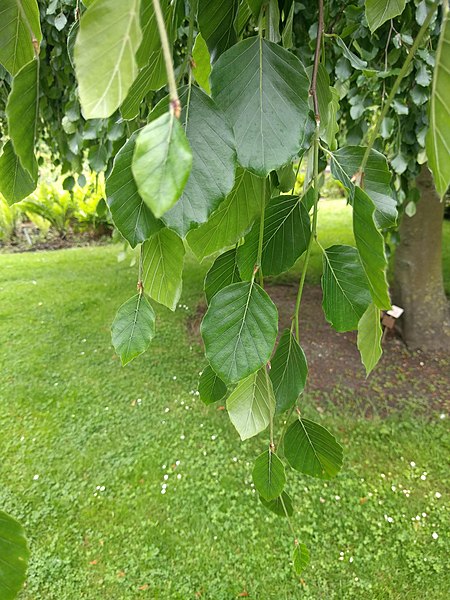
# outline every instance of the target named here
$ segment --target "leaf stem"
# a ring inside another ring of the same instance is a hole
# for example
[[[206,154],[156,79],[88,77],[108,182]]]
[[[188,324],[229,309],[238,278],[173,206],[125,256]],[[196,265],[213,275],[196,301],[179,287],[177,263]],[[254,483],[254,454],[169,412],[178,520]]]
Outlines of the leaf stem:
[[[160,0],[153,0],[153,4],[161,42],[164,58],[168,82],[170,99],[171,110],[177,119],[180,117],[181,111],[181,106],[178,95],[173,65],[172,53],[165,25],[163,14],[161,9]]]
[[[433,16],[440,4],[440,0],[437,0],[431,7],[429,12],[422,26],[396,79],[389,95],[377,119],[374,127],[371,133],[359,170],[359,176],[361,184],[363,184],[364,172],[371,151],[378,136],[382,123],[388,112],[394,98],[398,91],[402,81],[419,47],[433,17]]]

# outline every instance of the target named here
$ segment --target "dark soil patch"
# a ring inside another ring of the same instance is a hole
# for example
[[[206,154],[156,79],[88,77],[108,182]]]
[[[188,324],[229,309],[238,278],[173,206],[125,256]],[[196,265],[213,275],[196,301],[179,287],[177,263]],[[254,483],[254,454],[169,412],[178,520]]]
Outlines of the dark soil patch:
[[[31,245],[22,239],[5,245],[0,244],[0,253],[18,253],[53,250],[57,250],[90,246],[107,245],[111,243],[111,236],[107,235],[102,237],[98,237],[89,233],[63,238],[57,236],[51,237],[43,241],[35,242]]]
[[[301,307],[300,326],[301,343],[308,360],[309,370],[308,390],[316,395],[327,393],[335,403],[342,395],[348,399],[349,394],[360,400],[380,406],[397,407],[401,403],[409,399],[423,403],[425,409],[433,408],[447,411],[450,407],[450,361],[448,356],[441,354],[430,354],[408,351],[398,334],[389,332],[383,343],[383,355],[375,371],[367,379],[356,344],[356,332],[344,333],[336,333],[325,320],[321,306],[322,300],[321,288],[317,286],[305,286]],[[297,287],[292,285],[270,285],[265,288],[279,308],[279,331],[291,326],[291,317],[294,310]],[[207,306],[203,303],[197,307],[197,311],[188,324],[190,331],[198,340],[200,323]]]

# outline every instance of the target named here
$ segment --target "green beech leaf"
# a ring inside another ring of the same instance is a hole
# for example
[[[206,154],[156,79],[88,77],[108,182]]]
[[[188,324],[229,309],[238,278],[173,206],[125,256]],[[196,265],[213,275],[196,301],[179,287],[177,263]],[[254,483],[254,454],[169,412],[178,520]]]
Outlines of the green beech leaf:
[[[211,302],[201,324],[201,332],[205,346],[206,355],[214,371],[227,383],[237,382],[256,371],[268,362],[276,340],[278,320],[278,311],[267,293],[253,281],[232,284],[224,288],[212,297]]]
[[[173,113],[169,112],[151,122],[141,130],[136,142],[132,166],[132,170],[140,195],[155,215],[158,219],[174,205],[182,193],[190,174],[192,163],[192,153],[182,127],[178,120]]]
[[[285,456],[292,468],[302,473],[321,479],[329,479],[335,477],[342,467],[343,455],[342,447],[328,430],[314,422],[303,418],[299,418],[290,425],[286,433],[284,441],[284,450]]]
[[[293,515],[293,508],[292,501],[289,495],[283,490],[281,496],[269,501],[265,500],[261,495],[259,498],[264,507],[273,512],[279,516],[286,517],[286,512],[289,517]]]
[[[268,427],[271,416],[273,415],[275,407],[275,400],[273,394],[272,386],[265,367],[239,382],[227,400],[227,408],[230,419],[238,432],[242,440],[250,438],[256,435]]]
[[[293,563],[295,572],[300,575],[308,565],[310,561],[310,555],[308,549],[305,544],[299,543],[295,545],[293,553]]]
[[[291,4],[287,17],[287,19],[285,15],[285,23],[282,34],[282,44],[284,48],[288,49],[292,48],[293,44],[293,38],[292,34],[293,30],[293,23],[295,7],[295,3],[294,0]]]
[[[223,399],[227,393],[227,386],[213,370],[209,364],[203,371],[198,384],[198,391],[202,402],[207,405],[214,403]]]
[[[25,580],[29,557],[29,551],[24,531],[20,523],[8,514],[0,510],[0,557],[2,558],[0,566],[0,597],[4,600],[14,600],[22,587]]]
[[[153,53],[161,49],[161,44],[160,37],[153,5],[153,1],[149,2],[144,0],[140,0],[140,24],[142,36],[142,40],[136,53],[136,60],[140,68],[145,67],[148,63],[148,57]],[[160,0],[161,10],[165,19],[167,34],[172,33],[170,25],[173,14],[168,9],[169,0]],[[169,35],[169,40],[172,41],[172,35]]]
[[[336,140],[336,136],[339,130],[339,125],[337,119],[337,114],[339,110],[339,104],[340,96],[338,91],[334,87],[330,87],[331,98],[327,108],[327,117],[326,126],[322,130],[321,136],[325,143],[329,146],[330,150],[336,150],[337,146]]]
[[[140,70],[136,78],[132,84],[126,97],[120,108],[120,111],[123,118],[129,120],[134,119],[139,113],[140,104],[149,91],[154,90],[158,90],[166,84],[167,78],[162,50],[158,50],[149,55],[148,60],[148,64]]]
[[[310,238],[310,221],[308,213],[299,196],[282,195],[270,199],[265,212],[263,242],[261,268],[264,275],[277,275],[290,269],[301,255],[306,251]],[[237,249],[238,263],[242,279],[251,279],[257,257],[260,224],[259,220],[254,225],[245,239],[245,243]]]
[[[265,500],[270,501],[278,497],[282,492],[286,482],[285,468],[282,462],[275,453],[269,449],[258,456],[255,462],[252,474],[255,487],[258,492]]]
[[[23,168],[18,157],[15,153],[11,140],[4,145],[2,154],[0,157],[0,191],[9,204],[13,204],[25,198],[35,190],[37,181],[32,178],[29,172]],[[37,172],[37,167],[32,171]]]
[[[387,21],[401,14],[405,8],[406,0],[365,0],[365,9],[367,21],[370,29],[372,33]]]
[[[123,366],[147,350],[148,347],[155,334],[155,313],[150,303],[144,294],[136,294],[122,305],[118,310],[111,329],[113,346],[120,357]]]
[[[238,168],[233,189],[226,199],[212,215],[206,223],[201,225],[196,229],[190,231],[187,236],[188,244],[199,259],[203,258],[237,243],[242,236],[247,232],[257,215],[261,212],[262,204],[265,200],[264,195],[264,180],[244,170]]]
[[[272,382],[276,401],[276,413],[280,414],[285,411],[294,406],[299,396],[305,387],[308,370],[306,358],[303,351],[289,329],[285,329],[283,332],[274,355],[271,362],[270,378]]]
[[[32,39],[34,37],[38,43],[42,40],[39,15],[39,8],[36,0],[2,0],[0,8],[0,63],[14,76],[23,67],[33,59],[35,55]]]
[[[375,205],[367,194],[360,188],[356,186],[355,191],[353,209],[353,230],[362,265],[368,281],[372,298],[376,305],[381,309],[388,310],[391,306],[386,275],[387,262],[384,245],[384,238],[377,228],[374,217],[375,209]]]
[[[164,214],[163,219],[167,226],[175,230],[182,238],[192,228],[206,221],[211,214],[231,191],[234,185],[235,167],[235,154],[233,133],[223,114],[209,97],[197,87],[192,87],[190,93],[188,87],[180,91],[180,100],[184,108],[180,120],[184,127],[188,141],[192,151],[192,167],[189,178],[180,199],[169,211]]]
[[[247,0],[247,3],[249,6],[253,15],[257,21],[259,17],[264,0]]]
[[[355,248],[344,245],[334,245],[324,251],[323,256],[323,274],[322,279],[323,301],[322,305],[327,320],[336,331],[343,332],[357,329],[359,320],[371,302],[371,296],[367,279],[359,257],[359,253]]]
[[[242,281],[241,280],[237,264],[236,255],[236,249],[232,249],[222,254],[216,259],[206,275],[204,287],[207,301],[210,304],[211,298],[219,291],[230,284]]]
[[[11,90],[6,107],[9,135],[13,143],[15,152],[24,168],[29,172],[34,180],[37,176],[37,165],[34,152],[35,141],[38,118],[39,88],[39,61],[33,59],[18,72],[14,77]]]
[[[76,38],[78,34],[79,28],[79,21],[75,21],[71,26],[67,38],[67,51],[69,59],[72,69],[75,69],[74,54],[74,50]]]
[[[181,294],[182,286],[182,273],[185,251],[183,243],[177,234],[165,228],[160,230],[144,243],[142,248],[143,258],[143,283],[145,292],[156,301],[174,311]]]
[[[238,161],[242,166],[258,175],[263,176],[287,163],[301,148],[301,142],[309,116],[308,95],[309,83],[304,67],[296,56],[277,45],[258,36],[239,42],[222,55],[214,66],[211,76],[211,88],[213,98],[229,120],[235,133]]]
[[[142,39],[139,17],[140,0],[96,0],[81,17],[79,31],[75,44],[74,55],[80,100],[85,119],[110,117],[125,99],[132,84],[138,73],[138,67],[135,56]]]
[[[358,324],[358,328],[357,345],[360,352],[362,361],[366,369],[366,373],[368,376],[377,364],[382,354],[381,342],[382,334],[382,329],[380,319],[380,309],[372,302],[362,316]]]
[[[210,54],[206,43],[200,32],[196,37],[192,53],[194,64],[192,71],[194,78],[203,90],[209,95],[211,94],[209,78],[211,71]]]
[[[198,13],[197,17],[200,31],[208,47],[211,57],[212,62],[216,61],[221,54],[236,43],[237,36],[234,24],[238,9],[238,1],[236,0],[199,0],[198,5]]]
[[[397,218],[396,199],[390,184],[391,174],[385,157],[375,150],[371,150],[364,172],[364,191],[370,196],[376,207],[375,219],[379,228],[386,228],[395,226]],[[350,202],[353,203],[355,185],[351,179],[358,173],[366,148],[358,146],[346,146],[332,153],[331,170],[333,177],[339,180],[350,191]]]
[[[426,137],[426,148],[429,166],[432,171],[437,192],[443,198],[450,185],[450,105],[449,101],[450,79],[450,11],[446,10],[436,53],[436,63],[433,76],[433,80],[429,106],[429,127]]]
[[[278,182],[278,189],[283,193],[290,192],[294,188],[296,180],[296,176],[291,161],[289,163],[278,169],[276,171]]]
[[[354,69],[359,70],[365,70],[367,66],[367,61],[361,59],[348,48],[342,39],[338,36],[336,36],[336,42],[338,46],[342,49],[344,55],[350,62]]]
[[[139,195],[135,181],[133,177],[131,168],[136,139],[140,131],[135,131],[116,155],[111,173],[106,181],[106,188],[107,200],[115,226],[134,249],[138,243],[142,243],[163,227],[162,221],[157,220]]]

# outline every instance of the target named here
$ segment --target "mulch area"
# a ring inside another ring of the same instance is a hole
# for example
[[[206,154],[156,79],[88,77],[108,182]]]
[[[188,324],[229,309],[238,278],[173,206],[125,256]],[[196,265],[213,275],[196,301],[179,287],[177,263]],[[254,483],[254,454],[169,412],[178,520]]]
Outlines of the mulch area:
[[[356,332],[336,333],[325,320],[321,306],[322,294],[320,286],[305,286],[301,307],[300,324],[301,343],[308,360],[309,370],[308,390],[319,396],[321,392],[327,394],[333,402],[352,396],[362,401],[366,400],[374,405],[398,408],[407,399],[421,402],[426,410],[433,409],[447,412],[450,408],[450,361],[447,355],[408,351],[398,333],[389,332],[383,343],[383,356],[373,373],[367,379],[356,344]],[[295,304],[296,285],[268,285],[266,289],[279,309],[279,331],[290,326]],[[188,324],[191,335],[200,338],[199,327],[207,305],[202,302]]]

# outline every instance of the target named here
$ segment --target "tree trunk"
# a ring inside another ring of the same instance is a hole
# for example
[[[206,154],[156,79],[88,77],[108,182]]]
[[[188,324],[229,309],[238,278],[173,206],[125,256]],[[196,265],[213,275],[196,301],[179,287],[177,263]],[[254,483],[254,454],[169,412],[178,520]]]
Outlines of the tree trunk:
[[[442,265],[442,238],[444,203],[439,201],[430,170],[424,164],[416,180],[421,196],[417,206],[416,214],[412,217],[404,215],[400,227],[400,243],[395,253],[394,286],[393,301],[405,310],[400,320],[403,338],[409,349],[421,349],[425,351],[450,350],[450,321],[449,304],[444,291]]]

